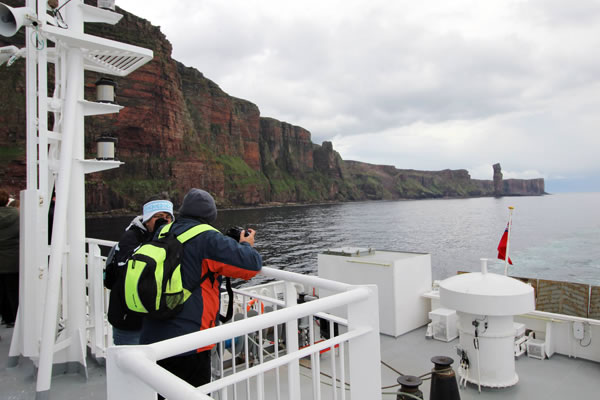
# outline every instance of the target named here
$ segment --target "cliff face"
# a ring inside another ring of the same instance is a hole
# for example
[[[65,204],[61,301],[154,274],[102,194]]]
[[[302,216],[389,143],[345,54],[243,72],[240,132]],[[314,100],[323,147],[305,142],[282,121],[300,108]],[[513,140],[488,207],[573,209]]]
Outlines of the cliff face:
[[[540,195],[545,194],[545,186],[544,179],[540,178],[536,179],[523,180],[519,179],[508,179],[503,181],[503,189],[505,195],[517,196]]]
[[[116,27],[88,23],[86,33],[149,48],[154,51],[154,60],[126,78],[115,79],[118,84],[116,102],[126,107],[118,114],[86,118],[86,157],[94,158],[97,137],[107,134],[117,137],[117,158],[126,163],[121,168],[87,176],[86,206],[88,211],[103,211],[119,208],[137,211],[146,198],[155,193],[167,191],[177,204],[190,187],[201,187],[212,193],[220,206],[246,206],[270,203],[338,201],[377,199],[489,196],[494,194],[494,184],[490,181],[471,180],[466,170],[418,171],[351,161],[343,161],[329,141],[319,145],[311,143],[311,134],[306,129],[270,118],[261,117],[258,106],[248,101],[231,97],[197,70],[184,66],[171,58],[171,46],[159,29],[143,19],[119,10],[125,16]],[[15,192],[25,187],[25,132],[24,61],[20,60],[10,68],[0,67],[0,99],[4,107],[0,120],[0,176],[4,186]],[[503,195],[543,194],[543,179],[527,181],[504,180]],[[86,73],[86,99],[95,99],[95,82],[101,77],[94,73]],[[0,47],[10,44],[23,45],[24,38],[22,34],[8,40],[0,37]],[[9,0],[8,5],[18,5],[19,1]]]

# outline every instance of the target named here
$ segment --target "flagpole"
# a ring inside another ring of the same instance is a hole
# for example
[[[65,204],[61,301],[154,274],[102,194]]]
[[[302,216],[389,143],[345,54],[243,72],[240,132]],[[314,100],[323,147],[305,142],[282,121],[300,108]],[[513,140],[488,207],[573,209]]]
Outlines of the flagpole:
[[[512,225],[512,214],[514,209],[513,205],[508,207],[509,211],[509,214],[508,231],[506,248],[505,261],[505,276],[507,276],[509,260],[509,259],[510,237]]]

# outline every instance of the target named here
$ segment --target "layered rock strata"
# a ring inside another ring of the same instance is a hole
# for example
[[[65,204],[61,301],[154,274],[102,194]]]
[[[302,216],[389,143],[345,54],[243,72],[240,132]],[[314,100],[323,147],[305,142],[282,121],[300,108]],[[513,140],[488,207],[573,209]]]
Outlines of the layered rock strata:
[[[398,169],[394,167],[342,160],[329,141],[319,145],[312,143],[310,132],[304,128],[261,115],[258,107],[249,101],[232,97],[196,69],[184,66],[171,58],[171,45],[159,29],[145,20],[119,9],[124,16],[117,26],[87,24],[86,33],[153,49],[154,60],[125,78],[117,78],[117,103],[126,107],[118,114],[86,118],[85,142],[87,158],[93,158],[96,152],[95,138],[107,134],[117,137],[117,158],[126,164],[120,168],[87,176],[86,205],[88,211],[104,211],[116,209],[136,210],[151,194],[167,191],[177,204],[190,187],[202,187],[214,195],[220,207],[249,206],[272,203],[296,203],[413,198],[490,196],[497,195],[498,182],[473,180],[465,170],[423,171]],[[5,186],[16,193],[25,187],[25,132],[24,61],[20,60],[11,67],[0,69],[0,99],[4,108],[0,118],[0,178]],[[502,195],[537,195],[545,193],[543,179],[533,180],[502,180]],[[86,72],[86,99],[93,100],[99,74]],[[0,38],[0,47],[12,44],[23,47],[24,37],[22,33],[10,39]],[[6,0],[10,6],[20,6],[18,1]]]

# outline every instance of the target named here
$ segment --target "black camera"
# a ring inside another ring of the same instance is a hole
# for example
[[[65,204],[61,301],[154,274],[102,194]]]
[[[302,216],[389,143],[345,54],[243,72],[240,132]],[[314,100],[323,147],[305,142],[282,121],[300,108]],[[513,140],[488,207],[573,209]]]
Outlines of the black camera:
[[[249,236],[250,234],[247,229],[245,229],[241,227],[233,227],[229,228],[225,234],[225,235],[230,237],[237,241],[238,243],[240,240],[241,232],[245,230],[245,237]]]

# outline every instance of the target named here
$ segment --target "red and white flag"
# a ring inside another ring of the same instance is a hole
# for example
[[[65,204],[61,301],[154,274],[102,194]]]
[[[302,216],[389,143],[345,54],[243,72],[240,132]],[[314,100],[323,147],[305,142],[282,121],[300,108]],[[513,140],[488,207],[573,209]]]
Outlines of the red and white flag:
[[[498,256],[497,258],[502,260],[506,260],[506,251],[507,247],[509,230],[509,227],[510,221],[507,225],[499,243],[497,250],[498,250]],[[508,259],[508,263],[512,265],[512,261],[509,256]]]

